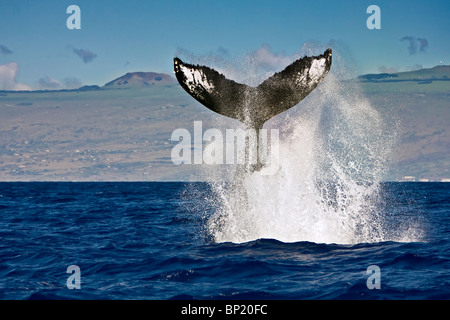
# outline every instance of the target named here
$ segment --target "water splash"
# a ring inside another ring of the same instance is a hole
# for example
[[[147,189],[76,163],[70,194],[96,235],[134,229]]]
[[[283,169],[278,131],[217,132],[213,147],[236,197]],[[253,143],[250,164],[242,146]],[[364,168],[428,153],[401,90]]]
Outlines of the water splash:
[[[279,170],[273,175],[264,175],[257,171],[252,173],[238,173],[230,183],[211,182],[216,210],[207,220],[207,230],[214,241],[240,243],[263,238],[271,238],[286,242],[309,241],[319,243],[333,243],[348,244],[394,240],[387,237],[386,227],[380,208],[380,183],[386,170],[397,139],[391,123],[374,109],[363,95],[355,82],[345,81],[345,72],[338,65],[338,70],[329,74],[321,85],[296,107],[266,123],[265,128],[280,128],[280,142],[278,155]],[[255,79],[254,68],[244,70],[248,78]]]

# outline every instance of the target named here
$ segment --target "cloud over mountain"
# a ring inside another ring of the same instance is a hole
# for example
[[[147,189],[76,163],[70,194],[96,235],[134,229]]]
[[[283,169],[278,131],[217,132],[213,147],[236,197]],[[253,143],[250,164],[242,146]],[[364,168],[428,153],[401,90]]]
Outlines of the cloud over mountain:
[[[83,84],[80,80],[76,78],[70,77],[65,78],[61,81],[48,76],[46,76],[41,78],[34,84],[33,89],[38,90],[51,90],[72,89],[76,89],[80,88]]]
[[[44,77],[39,79],[35,85],[35,89],[40,90],[58,90],[63,88],[63,86],[61,82],[55,79],[54,79],[47,76]]]

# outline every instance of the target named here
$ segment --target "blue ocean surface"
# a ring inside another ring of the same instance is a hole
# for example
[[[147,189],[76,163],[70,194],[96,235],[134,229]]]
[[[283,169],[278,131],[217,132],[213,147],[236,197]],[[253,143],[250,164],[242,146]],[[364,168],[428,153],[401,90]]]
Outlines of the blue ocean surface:
[[[75,182],[5,182],[0,184],[0,299],[165,299],[407,299],[450,299],[450,183],[383,183],[382,192],[386,202],[385,210],[392,227],[408,218],[420,222],[423,235],[420,241],[390,241],[349,244],[330,244],[307,242],[284,243],[275,239],[263,239],[242,243],[217,243],[205,230],[205,217],[214,207],[198,208],[208,194],[209,185],[205,183],[187,183],[165,182]],[[78,266],[80,273],[67,272],[68,266]],[[80,279],[79,289],[70,287],[76,284],[74,274]]]

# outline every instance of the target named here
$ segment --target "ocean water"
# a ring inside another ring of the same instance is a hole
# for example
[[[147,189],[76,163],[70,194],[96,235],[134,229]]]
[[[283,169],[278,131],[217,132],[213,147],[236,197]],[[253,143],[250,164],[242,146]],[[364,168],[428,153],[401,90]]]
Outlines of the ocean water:
[[[261,238],[244,240],[241,234],[235,239],[225,239],[230,236],[226,224],[218,225],[217,211],[223,213],[216,202],[208,201],[217,192],[216,187],[206,183],[148,182],[76,182],[0,182],[0,299],[230,299],[450,299],[450,183],[380,183],[378,193],[376,226],[384,229],[381,236],[344,238],[325,236],[324,242],[307,240],[321,236],[301,232],[293,239]],[[79,267],[80,289],[69,289],[67,268],[73,264]],[[318,233],[331,232],[323,229],[315,229]],[[373,272],[370,266],[378,266],[378,272]],[[365,227],[355,223],[356,229]],[[333,239],[344,240],[337,244]],[[246,228],[252,223],[247,221]]]

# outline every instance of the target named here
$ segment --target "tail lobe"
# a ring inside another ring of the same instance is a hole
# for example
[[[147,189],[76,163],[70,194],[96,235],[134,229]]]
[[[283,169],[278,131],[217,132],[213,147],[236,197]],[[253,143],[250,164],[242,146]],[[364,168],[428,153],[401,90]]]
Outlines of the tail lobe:
[[[332,49],[327,49],[322,55],[310,57],[304,57],[293,62],[282,71],[271,76],[255,88],[229,79],[215,70],[205,66],[194,65],[185,63],[178,58],[174,58],[174,71],[177,79],[183,89],[189,93],[192,97],[212,111],[225,116],[239,120],[248,127],[254,129],[258,132],[269,119],[295,106],[312,92],[323,80],[331,68],[332,56]],[[259,170],[262,166],[258,159],[258,163],[254,170]]]

